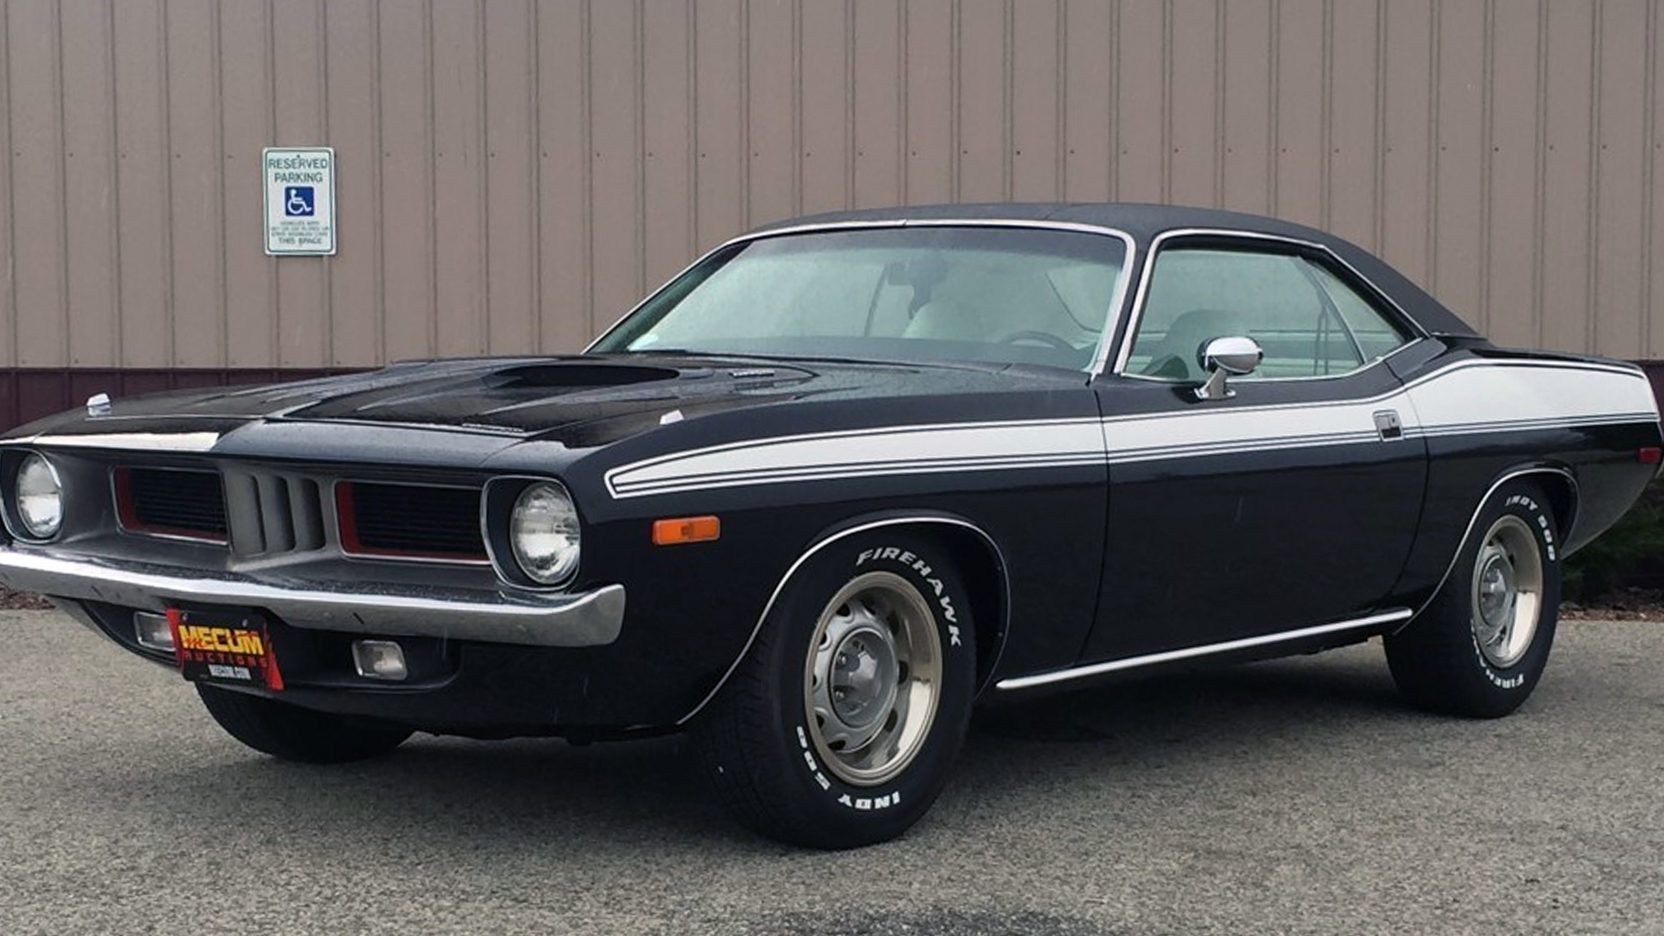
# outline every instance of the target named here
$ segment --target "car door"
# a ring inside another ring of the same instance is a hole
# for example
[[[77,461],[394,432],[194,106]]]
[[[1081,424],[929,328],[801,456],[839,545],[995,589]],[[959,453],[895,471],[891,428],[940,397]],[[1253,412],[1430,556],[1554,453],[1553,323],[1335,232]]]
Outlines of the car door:
[[[1425,491],[1426,455],[1401,386],[1382,359],[1415,340],[1407,320],[1327,252],[1310,245],[1259,237],[1195,234],[1159,239],[1135,303],[1126,345],[1109,374],[1096,381],[1110,466],[1107,543],[1099,615],[1083,656],[1092,663],[1276,634],[1367,615],[1390,594],[1409,553]],[[1227,398],[1201,399],[1196,391],[1205,378],[1197,351],[1209,339],[1242,335],[1256,340],[1265,355],[1255,373],[1229,378]]]

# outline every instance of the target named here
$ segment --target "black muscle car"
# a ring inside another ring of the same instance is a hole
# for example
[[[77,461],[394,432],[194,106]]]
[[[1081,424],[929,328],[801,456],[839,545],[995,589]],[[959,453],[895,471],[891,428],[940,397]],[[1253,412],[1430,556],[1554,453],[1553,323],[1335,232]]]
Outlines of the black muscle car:
[[[180,670],[230,735],[275,757],[326,763],[387,753],[415,731],[486,737],[556,735],[584,741],[690,729],[716,791],[756,830],[794,842],[840,848],[896,836],[929,808],[961,743],[974,702],[1164,667],[1307,652],[1382,636],[1393,675],[1411,703],[1454,714],[1497,717],[1518,707],[1542,674],[1555,629],[1561,562],[1621,516],[1658,470],[1659,412],[1640,370],[1614,361],[1497,348],[1366,251],[1316,230],[1227,212],[1135,205],[988,205],[853,212],[762,229],[716,248],[643,302],[579,356],[405,362],[375,372],[269,387],[107,400],[14,431],[0,445],[0,583],[52,596],[67,613],[139,656]]]

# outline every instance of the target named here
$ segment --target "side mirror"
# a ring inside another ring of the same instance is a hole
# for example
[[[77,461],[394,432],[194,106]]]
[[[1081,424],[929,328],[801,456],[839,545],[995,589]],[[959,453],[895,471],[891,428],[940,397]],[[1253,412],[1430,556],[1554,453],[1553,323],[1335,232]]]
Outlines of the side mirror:
[[[1243,335],[1210,339],[1202,344],[1198,351],[1198,362],[1209,377],[1195,392],[1199,400],[1216,400],[1228,398],[1235,393],[1226,386],[1227,376],[1242,376],[1253,372],[1263,360],[1263,351],[1256,341]]]

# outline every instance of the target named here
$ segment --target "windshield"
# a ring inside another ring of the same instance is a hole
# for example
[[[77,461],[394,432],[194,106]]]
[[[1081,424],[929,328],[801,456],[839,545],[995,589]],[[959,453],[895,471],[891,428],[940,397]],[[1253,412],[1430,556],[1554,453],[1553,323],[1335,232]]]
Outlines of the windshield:
[[[1125,246],[1118,237],[1050,229],[982,227],[914,227],[833,231],[759,238],[720,251],[674,281],[596,343],[592,351],[602,353],[667,351],[903,360],[957,360],[1038,364],[1081,369],[1089,368],[1124,264]]]

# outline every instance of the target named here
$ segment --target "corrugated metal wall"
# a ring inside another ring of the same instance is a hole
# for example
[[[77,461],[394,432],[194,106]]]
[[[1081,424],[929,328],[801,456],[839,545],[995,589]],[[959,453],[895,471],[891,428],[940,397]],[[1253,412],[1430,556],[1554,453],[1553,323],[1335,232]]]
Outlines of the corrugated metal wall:
[[[1643,359],[1664,355],[1664,0],[415,0],[10,0],[4,4],[0,160],[0,368],[345,368],[416,355],[573,349],[702,249],[753,224],[820,209],[913,202],[1000,199],[1158,200],[1235,207],[1321,225],[1378,250],[1499,341]],[[341,249],[334,259],[266,258],[261,247],[259,155],[267,144],[336,146]]]

